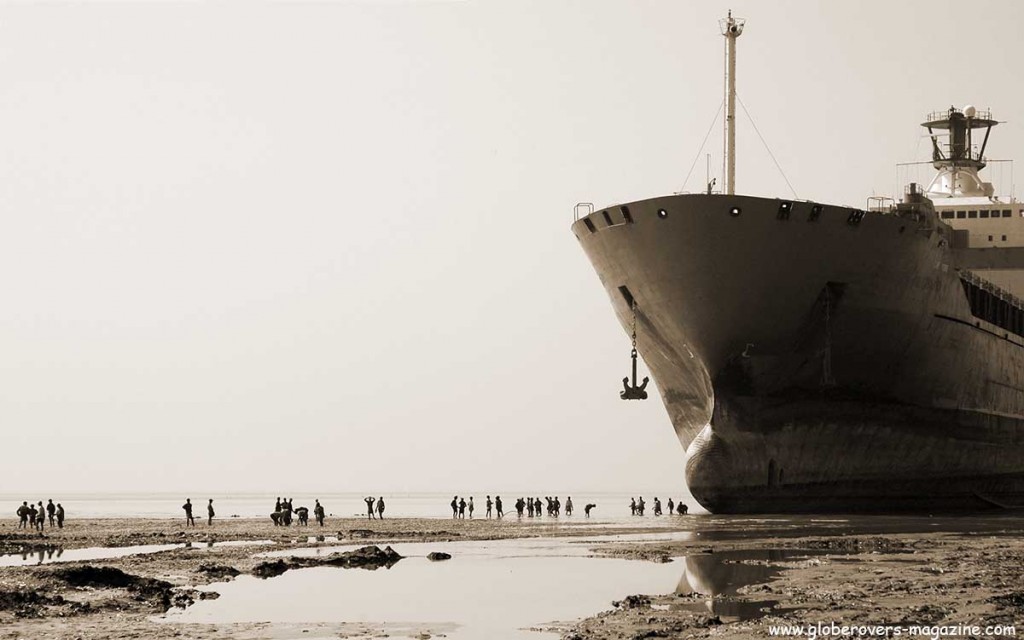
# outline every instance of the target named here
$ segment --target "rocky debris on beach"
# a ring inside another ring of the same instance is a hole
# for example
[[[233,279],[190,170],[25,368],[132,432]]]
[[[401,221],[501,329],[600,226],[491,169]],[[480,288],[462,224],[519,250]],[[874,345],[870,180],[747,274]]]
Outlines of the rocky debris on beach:
[[[284,560],[278,559],[279,560],[268,561],[257,564],[252,570],[252,574],[261,578],[266,578],[275,577],[282,574],[292,568],[297,568],[305,565],[289,563]]]
[[[85,565],[59,569],[52,572],[52,576],[74,587],[109,588],[124,589],[135,595],[135,599],[156,605],[164,611],[173,607],[185,608],[194,602],[195,591],[188,589],[177,589],[169,582],[153,578],[132,575],[114,567]]]
[[[240,575],[241,571],[233,567],[227,565],[211,564],[203,564],[198,567],[197,571],[205,574],[211,578],[219,580],[228,580]]]
[[[428,560],[433,561],[441,561],[451,559],[452,556],[450,554],[442,552],[432,552],[427,555]]]
[[[1013,610],[1024,613],[1024,592],[1014,592],[1008,594],[996,596],[988,599],[988,602],[995,604],[999,607]]]
[[[643,595],[630,595],[620,601],[613,601],[612,606],[616,608],[627,609],[631,609],[644,607],[648,607],[651,605],[651,601],[650,597]]]
[[[60,596],[49,596],[42,594],[35,590],[14,590],[10,591],[0,590],[0,610],[10,610],[19,618],[40,617],[44,608],[49,606],[62,605],[67,602]]]
[[[45,551],[57,549],[59,546],[49,541],[44,533],[11,533],[9,534],[0,534],[0,554],[6,554],[29,553],[41,550]]]
[[[825,549],[857,552],[864,551],[876,551],[884,553],[896,553],[913,551],[906,541],[882,537],[868,537],[864,538],[852,537],[838,537],[836,538],[814,539],[799,542],[801,547],[809,549]]]
[[[403,558],[389,546],[382,549],[373,545],[348,552],[334,553],[322,558],[317,557],[311,558],[293,556],[289,558],[263,562],[255,566],[252,571],[253,575],[263,578],[275,577],[291,569],[321,566],[330,566],[346,568],[359,568],[373,570],[383,567],[389,568]]]
[[[362,528],[357,528],[346,531],[338,531],[337,534],[340,539],[346,537],[352,539],[381,538],[388,538],[392,539],[396,538],[449,539],[455,537],[463,537],[462,533],[443,530],[412,530],[388,529],[374,530]]]

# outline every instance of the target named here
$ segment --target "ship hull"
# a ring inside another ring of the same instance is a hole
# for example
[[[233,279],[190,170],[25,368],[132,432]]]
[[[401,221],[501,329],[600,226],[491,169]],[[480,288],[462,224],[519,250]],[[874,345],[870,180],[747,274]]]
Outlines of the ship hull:
[[[949,229],[930,216],[883,215],[842,207],[739,196],[677,195],[637,202],[596,212],[576,222],[572,228],[599,275],[624,330],[632,324],[632,301],[636,303],[638,348],[650,370],[682,446],[686,449],[686,481],[696,500],[713,512],[791,512],[953,509],[1024,503],[1024,339],[972,316],[948,241]]]

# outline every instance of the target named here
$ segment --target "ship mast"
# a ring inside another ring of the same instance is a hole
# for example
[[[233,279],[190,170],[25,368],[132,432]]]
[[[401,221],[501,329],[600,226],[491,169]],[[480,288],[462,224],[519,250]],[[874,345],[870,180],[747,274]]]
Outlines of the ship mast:
[[[736,95],[735,81],[736,61],[736,39],[742,34],[745,23],[744,19],[733,18],[730,10],[726,19],[720,20],[720,26],[726,41],[725,72],[725,94],[726,116],[724,120],[725,134],[723,156],[723,172],[726,194],[733,195],[735,191],[735,117]]]
[[[991,184],[982,181],[978,174],[987,164],[985,153],[991,128],[999,123],[993,119],[990,110],[980,111],[969,105],[961,109],[952,106],[948,109],[931,113],[922,125],[927,129],[933,145],[933,166],[939,171],[927,189],[929,197],[993,197],[993,188]],[[976,149],[973,142],[974,129],[984,130],[984,137],[980,149]],[[939,135],[948,135],[948,144],[939,144]]]

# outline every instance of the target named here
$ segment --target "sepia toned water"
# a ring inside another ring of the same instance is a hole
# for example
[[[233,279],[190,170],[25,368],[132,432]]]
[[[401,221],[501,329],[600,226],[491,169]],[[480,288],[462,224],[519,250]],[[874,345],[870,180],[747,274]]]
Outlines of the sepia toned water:
[[[609,536],[586,539],[544,539],[397,544],[392,546],[405,557],[392,567],[369,570],[326,567],[293,570],[269,579],[245,576],[204,588],[221,594],[217,600],[203,600],[185,610],[170,611],[159,621],[178,624],[299,623],[362,623],[395,633],[396,624],[414,637],[420,633],[443,634],[449,638],[537,638],[554,637],[537,629],[561,621],[571,621],[610,607],[613,600],[634,593],[674,593],[699,596],[686,601],[686,606],[728,620],[759,616],[775,602],[736,602],[732,597],[740,587],[770,580],[780,571],[769,564],[753,566],[735,564],[734,560],[764,560],[805,557],[798,552],[750,552],[734,559],[732,554],[714,554],[662,564],[591,556],[592,544],[636,541],[634,536]],[[264,556],[317,555],[349,550],[354,546],[268,552]],[[452,560],[432,562],[425,557],[433,550],[452,554]],[[662,539],[679,538],[679,534],[665,534]]]
[[[843,555],[845,551],[813,549],[761,549],[692,554],[664,564],[593,556],[593,547],[644,541],[755,540],[826,534],[862,535],[940,531],[966,536],[989,535],[1019,535],[1024,528],[1024,518],[1015,514],[985,514],[943,517],[917,516],[758,517],[694,516],[685,530],[571,538],[540,538],[481,541],[393,544],[394,550],[406,557],[391,567],[372,570],[325,567],[292,570],[272,579],[247,576],[201,588],[220,593],[219,599],[200,601],[188,609],[169,612],[158,620],[171,624],[197,623],[227,625],[245,623],[366,625],[362,631],[370,636],[417,637],[422,633],[450,638],[554,638],[550,625],[571,621],[603,611],[628,594],[677,594],[681,597],[675,607],[719,617],[726,622],[755,618],[767,614],[780,600],[738,597],[742,587],[770,582],[779,575],[787,563],[800,562],[820,554]],[[356,549],[358,544],[260,552],[260,557],[315,556]],[[453,559],[432,563],[426,556],[433,551],[449,553]]]

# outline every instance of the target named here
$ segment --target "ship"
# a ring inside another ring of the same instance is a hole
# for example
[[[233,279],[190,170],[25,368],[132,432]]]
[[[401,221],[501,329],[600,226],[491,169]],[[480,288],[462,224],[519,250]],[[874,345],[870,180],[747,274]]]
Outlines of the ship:
[[[802,200],[741,195],[735,192],[735,47],[745,22],[731,15],[721,23],[726,42],[724,178],[720,191],[677,193],[598,208],[578,205],[571,229],[597,273],[621,325],[634,342],[634,375],[620,395],[628,400],[647,396],[636,384],[636,352],[648,368],[685,454],[685,483],[696,501],[712,513],[776,513],[942,511],[1011,508],[1024,504],[1024,208],[1012,195],[999,197],[982,176],[990,133],[998,123],[990,111],[969,106],[932,111],[921,123],[931,138],[934,179],[906,184],[899,199],[867,199],[863,208]]]

